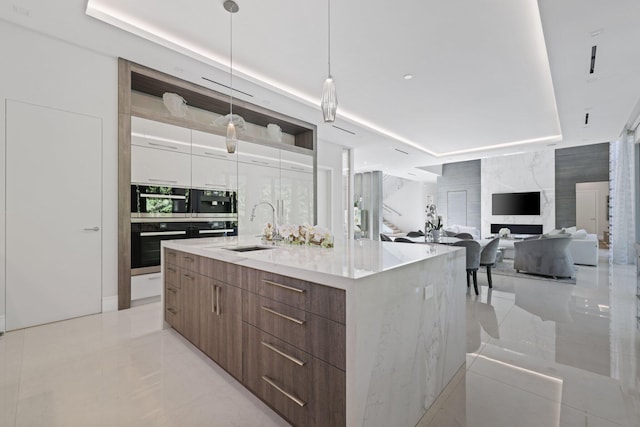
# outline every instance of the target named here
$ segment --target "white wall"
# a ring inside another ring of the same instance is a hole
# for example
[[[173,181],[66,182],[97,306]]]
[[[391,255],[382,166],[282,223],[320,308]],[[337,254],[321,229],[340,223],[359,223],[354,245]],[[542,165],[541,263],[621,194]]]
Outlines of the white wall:
[[[396,177],[386,176],[385,181],[391,180],[390,185],[385,182],[385,191],[383,195],[384,204],[390,207],[402,215],[396,214],[383,209],[383,217],[391,222],[405,232],[421,230],[424,231],[425,220],[426,216],[426,201],[425,190],[422,182],[412,181]]]
[[[0,83],[0,152],[3,156],[0,162],[2,169],[0,191],[0,260],[0,314],[4,314],[5,274],[4,270],[5,248],[4,226],[5,222],[5,130],[6,100],[11,99],[100,118],[103,124],[102,197],[102,228],[103,232],[102,255],[102,299],[117,296],[117,62],[116,58],[104,56],[3,22],[0,26],[0,51],[3,57],[2,77]],[[30,191],[47,191],[47,179],[43,176],[41,189],[24,189]],[[38,144],[48,144],[47,140],[34,142],[34,151]],[[37,165],[25,165],[37,173]],[[46,221],[46,211],[41,215]],[[82,159],[69,159],[76,162]]]
[[[553,150],[544,151],[515,155],[494,157],[481,160],[481,236],[490,236],[490,223],[511,224],[543,224],[543,232],[547,232],[553,229],[555,225],[555,155]],[[541,215],[506,216],[502,215],[492,215],[492,193],[519,192],[531,192],[540,190]]]

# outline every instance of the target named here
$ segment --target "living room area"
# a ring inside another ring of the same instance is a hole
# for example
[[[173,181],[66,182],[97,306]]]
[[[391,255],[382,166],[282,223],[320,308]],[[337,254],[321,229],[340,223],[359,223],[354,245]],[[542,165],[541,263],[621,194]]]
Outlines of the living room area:
[[[601,251],[609,247],[609,219],[610,143],[592,145],[534,152],[483,158],[476,160],[444,164],[435,184],[424,183],[420,185],[384,178],[382,219],[386,220],[380,233],[400,238],[408,232],[427,232],[430,226],[424,207],[420,208],[416,200],[427,200],[427,205],[435,205],[441,221],[442,231],[438,234],[452,236],[458,233],[467,233],[484,244],[493,237],[500,237],[497,259],[513,266],[516,245],[520,247],[520,258],[530,257],[532,252],[548,253],[551,246],[560,244],[550,239],[569,238],[566,247],[570,265],[597,266]],[[559,274],[544,266],[522,270],[547,276],[575,277],[574,269],[561,268]],[[400,229],[391,230],[388,225],[400,225]],[[534,239],[542,242],[529,242]]]

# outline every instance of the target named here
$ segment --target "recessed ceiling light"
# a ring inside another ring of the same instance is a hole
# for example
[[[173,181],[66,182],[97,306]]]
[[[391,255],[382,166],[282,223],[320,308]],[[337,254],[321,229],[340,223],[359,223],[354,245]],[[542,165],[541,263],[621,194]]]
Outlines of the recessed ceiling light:
[[[408,73],[403,76],[403,78],[406,80],[410,80],[414,78],[413,74]]]

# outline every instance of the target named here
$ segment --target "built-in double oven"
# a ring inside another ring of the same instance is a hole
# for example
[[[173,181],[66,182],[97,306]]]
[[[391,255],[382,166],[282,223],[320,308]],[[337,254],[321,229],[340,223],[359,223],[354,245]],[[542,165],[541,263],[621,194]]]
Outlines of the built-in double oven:
[[[131,185],[131,267],[133,275],[150,273],[160,271],[161,240],[213,237],[236,236],[238,232],[237,196],[235,191],[193,189],[180,187]]]

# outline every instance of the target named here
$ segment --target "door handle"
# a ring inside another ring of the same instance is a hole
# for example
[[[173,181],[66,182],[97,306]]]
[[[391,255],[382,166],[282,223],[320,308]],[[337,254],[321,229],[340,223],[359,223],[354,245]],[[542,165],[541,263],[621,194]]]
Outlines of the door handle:
[[[100,229],[100,227],[96,226],[92,227],[86,227],[82,230],[87,231],[99,231]]]

